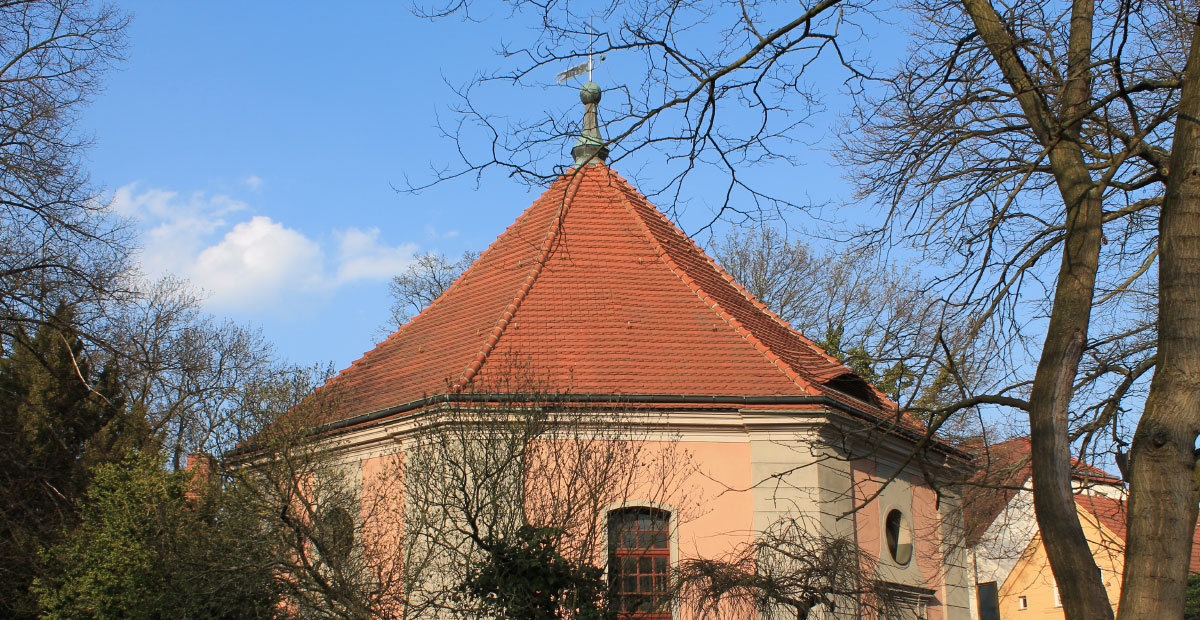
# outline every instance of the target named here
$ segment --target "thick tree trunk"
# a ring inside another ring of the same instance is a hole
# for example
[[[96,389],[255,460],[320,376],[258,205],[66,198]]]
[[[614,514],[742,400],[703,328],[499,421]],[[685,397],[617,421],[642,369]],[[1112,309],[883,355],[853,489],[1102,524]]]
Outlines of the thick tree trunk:
[[[1144,411],[1135,434],[1130,457],[1130,491],[1127,544],[1120,607],[1121,619],[1182,619],[1192,540],[1200,497],[1194,449],[1200,426],[1200,28],[1194,28],[1172,149],[1171,161],[1159,226],[1159,285],[1158,362]]]
[[[1102,193],[1090,177],[1079,139],[1079,123],[1090,102],[1093,0],[1073,0],[1065,81],[1057,112],[1048,106],[1017,53],[1019,44],[988,0],[962,0],[964,7],[1013,90],[1025,116],[1045,149],[1065,206],[1066,226],[1064,247],[1047,333],[1032,387],[1029,410],[1032,450],[1031,456],[1035,511],[1048,557],[1060,591],[1065,617],[1071,620],[1102,620],[1114,618],[1098,569],[1079,522],[1071,484],[1068,415],[1078,365],[1086,342],[1102,237]]]
[[[1068,417],[1074,379],[1086,339],[1099,255],[1101,227],[1101,203],[1096,191],[1090,188],[1075,196],[1076,204],[1068,204],[1067,238],[1057,283],[1049,326],[1033,384],[1029,407],[1032,452],[1031,457],[1035,512],[1048,558],[1057,581],[1066,618],[1084,620],[1112,618],[1113,614],[1094,558],[1079,522],[1071,483]]]

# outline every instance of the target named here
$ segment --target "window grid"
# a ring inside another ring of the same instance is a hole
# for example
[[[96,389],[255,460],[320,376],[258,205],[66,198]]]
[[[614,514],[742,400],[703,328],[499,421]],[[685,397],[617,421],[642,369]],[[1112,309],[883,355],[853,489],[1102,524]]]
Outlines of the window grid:
[[[667,601],[669,574],[669,513],[647,508],[633,508],[611,512],[609,519],[610,580],[614,605],[621,618],[641,620],[670,620],[671,616]]]

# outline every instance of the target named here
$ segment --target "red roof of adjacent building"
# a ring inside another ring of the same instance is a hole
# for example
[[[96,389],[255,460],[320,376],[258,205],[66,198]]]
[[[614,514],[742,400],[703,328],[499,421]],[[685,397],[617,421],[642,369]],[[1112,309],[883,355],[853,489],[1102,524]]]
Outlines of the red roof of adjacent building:
[[[1025,488],[1031,476],[1031,439],[1027,437],[1018,437],[1006,441],[970,449],[975,455],[976,475],[969,481],[964,490],[964,523],[967,543],[973,545],[978,542],[992,522],[997,518],[1019,490]],[[1085,484],[1123,485],[1122,480],[1106,472],[1072,457],[1072,475],[1077,480]]]
[[[1095,516],[1100,523],[1110,530],[1123,542],[1126,536],[1126,502],[1105,496],[1079,494],[1075,496],[1075,500],[1079,507]]]
[[[1078,506],[1095,516],[1097,520],[1119,539],[1111,542],[1117,545],[1123,550],[1126,538],[1127,508],[1125,501],[1098,495],[1075,495]],[[1200,574],[1200,523],[1193,533],[1189,572],[1195,574]]]
[[[964,489],[964,521],[967,545],[975,545],[1019,490],[1026,487],[1031,475],[1030,455],[1031,441],[1029,437],[1020,437],[988,446],[986,450],[975,447],[977,472]],[[1123,552],[1126,535],[1126,501],[1088,491],[1088,484],[1123,486],[1122,480],[1100,469],[1072,458],[1072,476],[1076,481],[1084,483],[1083,490],[1074,496],[1078,506],[1092,515],[1116,536],[1117,540],[1096,542],[1113,545]],[[1200,574],[1200,523],[1193,536],[1190,572]]]
[[[762,396],[823,395],[852,404],[857,410],[895,413],[892,403],[757,301],[627,182],[604,164],[591,164],[564,174],[527,209],[436,302],[331,381],[339,391],[339,418],[372,413],[430,396],[503,383],[518,365],[543,391],[559,393]]]

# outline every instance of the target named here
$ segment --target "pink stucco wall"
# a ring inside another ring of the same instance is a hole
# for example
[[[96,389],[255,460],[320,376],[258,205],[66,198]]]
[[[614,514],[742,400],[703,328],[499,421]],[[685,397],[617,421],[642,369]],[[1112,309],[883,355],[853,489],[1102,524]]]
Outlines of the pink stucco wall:
[[[935,599],[927,608],[927,617],[931,620],[943,620],[945,611],[943,603],[945,577],[942,544],[942,526],[937,508],[938,500],[935,490],[919,475],[899,476],[889,483],[889,489],[881,493],[883,481],[878,475],[875,462],[866,458],[852,461],[851,467],[856,507],[854,518],[860,549],[869,557],[863,569],[868,573],[878,569],[885,578],[887,569],[879,559],[888,551],[884,550],[881,497],[890,497],[894,504],[898,496],[905,500],[895,506],[908,513],[913,537],[916,574],[904,569],[894,573],[896,582],[936,590]]]
[[[674,461],[665,476],[675,476],[671,480],[649,477],[621,494],[625,505],[651,504],[672,510],[674,520],[672,560],[677,562],[690,558],[721,558],[737,552],[741,546],[753,540],[754,510],[751,445],[747,442],[691,441],[645,442],[638,457],[648,462]],[[891,482],[892,504],[900,488],[908,498],[914,540],[915,574],[912,585],[935,589],[941,597],[944,579],[936,494],[919,476],[903,476]],[[865,571],[874,572],[884,552],[880,500],[865,501],[880,492],[881,483],[874,460],[862,459],[849,463],[856,510],[851,517],[858,544],[869,558]],[[381,496],[389,498],[383,507],[375,506],[372,510],[392,511],[398,516],[391,522],[389,535],[398,537],[404,527],[398,515],[403,505],[402,485],[382,483],[403,465],[402,456],[387,456],[367,459],[361,462],[364,496]],[[387,547],[389,532],[378,528],[366,534],[376,537],[377,543]],[[928,608],[929,620],[942,620],[945,611],[937,603]],[[590,522],[603,531],[604,514],[594,514],[579,523]],[[687,620],[693,616],[688,609],[677,609],[675,619]],[[603,549],[595,546],[596,561],[604,562]],[[722,614],[732,620],[738,616]]]

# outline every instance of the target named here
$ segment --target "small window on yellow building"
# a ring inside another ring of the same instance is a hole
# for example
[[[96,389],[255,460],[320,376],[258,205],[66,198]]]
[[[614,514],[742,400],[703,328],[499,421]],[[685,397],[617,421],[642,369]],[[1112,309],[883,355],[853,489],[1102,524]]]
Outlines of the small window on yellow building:
[[[1026,596],[1017,596],[1017,606],[1019,610],[1023,610],[1028,609],[1028,604]]]

